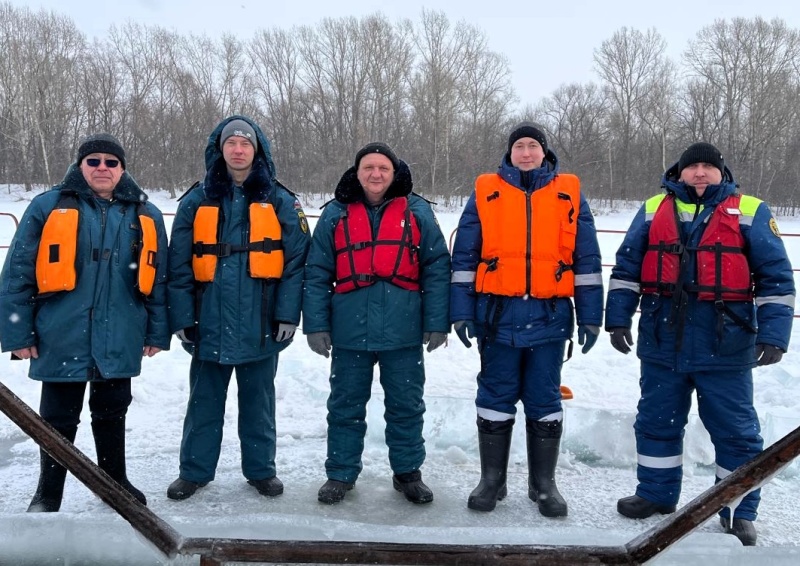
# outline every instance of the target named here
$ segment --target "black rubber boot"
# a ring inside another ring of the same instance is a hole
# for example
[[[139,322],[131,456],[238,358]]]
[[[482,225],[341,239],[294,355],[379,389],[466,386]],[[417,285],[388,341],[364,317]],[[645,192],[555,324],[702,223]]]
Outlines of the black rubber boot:
[[[480,511],[491,511],[495,509],[497,501],[502,500],[507,494],[507,470],[514,420],[498,421],[491,421],[478,417],[477,421],[480,457],[481,461],[481,478],[479,484],[471,493],[468,499],[468,508]]]
[[[40,450],[40,475],[37,489],[26,512],[58,512],[62,502],[66,474],[67,470],[48,454],[44,450]],[[58,431],[72,443],[76,437],[77,426],[64,430]]]
[[[562,421],[535,421],[528,419],[526,423],[529,474],[529,498],[537,503],[540,513],[547,517],[562,517],[568,514],[567,503],[558,491],[555,480],[555,471],[559,455],[560,441],[563,429]]]
[[[96,420],[92,421],[92,427],[97,454],[98,466],[103,470],[122,487],[126,490],[143,505],[147,504],[145,495],[130,483],[127,477],[126,468],[125,423],[125,416],[110,419]]]
[[[757,533],[753,522],[749,520],[734,517],[732,525],[729,518],[725,517],[720,517],[720,524],[727,533],[735,535],[741,542],[743,546],[755,546],[757,541]]]

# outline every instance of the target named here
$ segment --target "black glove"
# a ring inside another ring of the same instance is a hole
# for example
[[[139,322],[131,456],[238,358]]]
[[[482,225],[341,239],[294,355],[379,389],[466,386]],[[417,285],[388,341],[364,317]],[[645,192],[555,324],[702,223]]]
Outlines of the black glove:
[[[454,328],[458,337],[468,349],[472,346],[470,339],[475,337],[474,323],[469,320],[465,321],[458,321],[454,323]]]
[[[427,352],[431,352],[441,346],[446,342],[447,338],[447,334],[442,332],[424,332],[423,335],[423,344],[427,344]]]
[[[611,342],[612,346],[618,351],[624,354],[628,354],[631,350],[630,346],[634,344],[630,330],[628,328],[620,327],[609,328]]]
[[[327,358],[329,357],[329,352],[331,348],[331,337],[329,332],[315,332],[307,335],[307,341],[310,348],[314,352]]]
[[[757,365],[762,366],[771,365],[780,362],[784,353],[782,349],[772,345],[758,343],[755,347],[755,356],[757,360]]]
[[[595,344],[600,331],[599,326],[591,325],[582,325],[584,324],[578,326],[578,344],[583,346],[581,352],[584,354],[588,353]]]

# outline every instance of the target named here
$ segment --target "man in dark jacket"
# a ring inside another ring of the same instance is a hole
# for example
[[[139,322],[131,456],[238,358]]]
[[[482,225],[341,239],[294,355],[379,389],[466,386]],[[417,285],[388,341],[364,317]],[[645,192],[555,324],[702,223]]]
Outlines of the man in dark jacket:
[[[30,360],[29,377],[42,382],[40,415],[71,442],[75,439],[87,381],[92,426],[99,466],[144,505],[147,498],[129,482],[126,473],[125,440],[126,411],[132,401],[131,378],[140,374],[142,355],[151,356],[170,346],[166,304],[167,242],[162,215],[126,171],[125,152],[117,139],[105,133],[87,136],[80,142],[76,160],[58,186],[34,198],[27,208],[10,247],[0,279],[0,339],[3,351],[11,351],[14,357]],[[41,475],[28,512],[56,512],[61,507],[66,470],[45,452],[41,451]]]
[[[453,250],[451,298],[451,319],[461,341],[470,348],[470,337],[477,337],[481,360],[476,403],[482,478],[467,500],[469,509],[490,512],[507,493],[507,468],[517,401],[522,401],[525,414],[529,472],[528,495],[545,517],[567,516],[567,504],[556,487],[555,476],[563,427],[560,382],[566,345],[573,335],[576,312],[579,342],[586,354],[595,343],[602,323],[602,286],[600,254],[593,217],[576,176],[559,172],[557,156],[548,147],[544,132],[531,122],[523,122],[511,129],[507,149],[497,172],[481,175],[460,219]]]
[[[792,269],[776,223],[767,205],[758,199],[737,193],[737,186],[718,149],[709,143],[695,143],[685,149],[678,162],[666,170],[661,183],[667,191],[646,201],[636,215],[618,252],[609,285],[606,326],[614,348],[625,354],[630,353],[632,319],[637,307],[641,308],[637,354],[641,361],[641,393],[635,427],[638,459],[636,494],[619,500],[618,512],[627,517],[641,518],[674,512],[681,492],[683,437],[691,404],[691,392],[696,389],[699,414],[716,449],[717,479],[722,479],[761,452],[763,446],[758,418],[753,405],[752,367],[777,363],[788,348],[795,302],[795,288]],[[733,509],[725,508],[720,513],[722,526],[746,545],[755,545],[757,534],[754,526],[761,490],[754,490]]]
[[[423,397],[425,379],[422,344],[431,352],[444,343],[449,329],[447,300],[450,259],[445,241],[428,202],[413,193],[409,167],[384,143],[370,143],[356,153],[355,164],[344,173],[336,189],[335,200],[327,204],[315,229],[305,271],[303,330],[313,351],[327,358],[332,350],[328,420],[327,481],[318,492],[318,500],[329,505],[340,502],[359,476],[366,429],[366,408],[371,392],[374,365],[378,363],[385,396],[386,437],[394,487],[413,503],[430,503],[434,495],[422,481],[420,468],[424,461],[423,416],[425,409]]]
[[[168,487],[167,496],[178,501],[189,497],[214,478],[221,447],[227,389],[234,369],[237,377],[239,400],[238,431],[241,443],[243,476],[264,496],[283,494],[283,485],[276,475],[275,379],[279,353],[289,345],[300,320],[304,263],[310,239],[306,220],[297,197],[277,182],[268,141],[254,121],[242,116],[232,116],[222,121],[211,133],[205,153],[207,172],[204,182],[186,195],[177,211],[171,234],[169,279],[170,327],[193,354],[190,369],[190,393],[181,445],[179,478]]]

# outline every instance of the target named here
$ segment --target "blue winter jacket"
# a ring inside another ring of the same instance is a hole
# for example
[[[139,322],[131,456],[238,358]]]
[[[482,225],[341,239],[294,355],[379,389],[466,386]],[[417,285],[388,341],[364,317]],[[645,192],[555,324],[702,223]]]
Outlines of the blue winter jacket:
[[[473,191],[460,218],[452,258],[454,281],[451,285],[450,321],[474,321],[479,340],[485,338],[490,327],[495,327],[494,341],[515,347],[529,347],[551,342],[570,340],[574,329],[573,303],[570,298],[541,299],[526,297],[497,297],[475,292],[473,275],[470,282],[463,282],[467,274],[475,274],[481,257],[482,229]],[[593,216],[587,201],[581,193],[575,248],[572,268],[576,277],[574,307],[578,324],[601,326],[603,318],[603,295],[601,258]],[[542,166],[530,172],[529,192],[543,188],[558,175],[558,158],[549,149]],[[523,191],[522,172],[511,164],[506,155],[497,172],[506,182]],[[499,319],[494,315],[497,308],[501,308]]]
[[[728,313],[720,314],[714,301],[698,300],[696,293],[689,293],[681,316],[673,312],[673,297],[652,294],[640,295],[640,287],[642,262],[648,246],[648,237],[652,216],[647,214],[644,204],[636,214],[618,251],[610,282],[607,303],[606,328],[622,327],[630,329],[637,306],[641,305],[636,355],[643,360],[664,365],[682,372],[754,367],[755,363],[754,347],[756,343],[769,344],[787,350],[789,341],[796,294],[791,265],[768,205],[753,198],[757,204],[754,214],[743,209],[739,225],[745,241],[744,249],[755,284],[755,301],[726,301],[725,305],[741,322],[736,321]],[[708,186],[700,199],[693,188],[678,180],[679,174],[676,163],[665,172],[661,183],[667,192],[689,206],[689,212],[680,216],[680,233],[685,246],[689,248],[698,246],[713,209],[738,189],[732,174],[726,166],[721,184]],[[689,250],[685,275],[687,284],[696,284],[696,253]],[[683,318],[683,334],[679,345],[679,318]],[[723,323],[721,332],[717,325],[721,319]]]
[[[232,116],[219,124],[210,135],[205,153],[207,173],[203,183],[184,196],[178,208],[172,229],[169,251],[170,264],[169,275],[170,327],[173,332],[196,325],[195,355],[201,360],[233,365],[262,360],[275,354],[287,347],[291,341],[278,342],[273,338],[280,322],[299,325],[302,299],[303,269],[310,239],[307,223],[300,204],[295,196],[276,181],[268,140],[257,125],[248,118],[241,116]],[[242,246],[249,241],[249,203],[254,202],[268,202],[273,205],[280,224],[285,266],[281,279],[273,284],[251,277],[248,272],[248,253],[236,252],[218,260],[213,283],[196,283],[192,269],[193,224],[198,207],[206,199],[219,201],[221,225],[218,242]],[[240,190],[235,190],[219,145],[219,140],[223,127],[232,119],[244,119],[253,127],[259,141],[251,172]]]
[[[330,332],[333,346],[352,350],[385,351],[421,345],[423,332],[449,332],[448,301],[450,270],[450,258],[444,238],[428,201],[410,192],[413,186],[410,172],[406,164],[401,161],[392,184],[388,189],[386,202],[378,207],[366,206],[375,236],[387,203],[394,198],[407,196],[409,209],[418,222],[421,237],[418,255],[420,266],[420,291],[407,290],[384,281],[377,281],[370,286],[345,293],[333,293],[336,276],[334,236],[335,228],[350,202],[364,202],[364,193],[357,179],[355,166],[346,171],[337,187],[334,200],[326,205],[315,228],[305,270],[305,286],[303,308],[303,333],[308,334],[318,332]]]
[[[60,184],[34,198],[26,210],[11,244],[0,278],[0,337],[3,352],[36,346],[40,357],[30,360],[29,377],[43,381],[83,381],[100,378],[128,378],[140,374],[143,346],[153,346],[166,350],[170,345],[166,297],[167,261],[167,240],[162,215],[128,173],[124,172],[113,192],[113,200],[101,204],[88,185],[78,165],[73,164]],[[77,196],[79,211],[76,266],[76,286],[73,290],[39,296],[36,275],[36,260],[43,228],[50,213],[59,202],[63,191],[73,191]],[[144,202],[148,214],[154,218],[157,232],[156,278],[152,292],[146,299],[137,289],[137,252],[140,236],[137,206]]]

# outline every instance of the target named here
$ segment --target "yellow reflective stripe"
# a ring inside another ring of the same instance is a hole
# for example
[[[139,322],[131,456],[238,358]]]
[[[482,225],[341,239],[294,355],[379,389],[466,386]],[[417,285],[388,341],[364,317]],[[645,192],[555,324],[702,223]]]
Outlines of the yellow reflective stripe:
[[[758,208],[762,201],[762,200],[752,196],[748,195],[742,195],[740,201],[739,207],[742,214],[751,217],[755,215]]]

